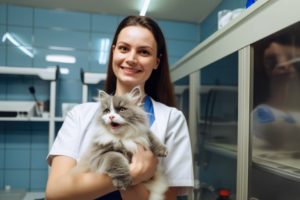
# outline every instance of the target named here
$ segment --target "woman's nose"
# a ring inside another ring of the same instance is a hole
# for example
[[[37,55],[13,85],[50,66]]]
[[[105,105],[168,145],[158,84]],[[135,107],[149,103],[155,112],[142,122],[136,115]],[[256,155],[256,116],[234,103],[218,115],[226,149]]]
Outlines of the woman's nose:
[[[129,53],[128,54],[126,60],[129,64],[136,64],[137,62],[137,57],[136,52],[132,51]]]

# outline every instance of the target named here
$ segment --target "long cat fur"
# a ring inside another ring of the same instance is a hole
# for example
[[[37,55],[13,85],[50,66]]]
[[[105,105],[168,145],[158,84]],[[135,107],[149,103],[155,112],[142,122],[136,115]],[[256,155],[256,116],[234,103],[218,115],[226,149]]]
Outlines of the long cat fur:
[[[104,173],[111,177],[113,184],[117,189],[124,190],[132,184],[132,179],[129,173],[129,166],[132,156],[136,151],[139,143],[147,149],[151,150],[156,156],[163,157],[167,156],[167,152],[166,148],[155,136],[150,130],[147,115],[143,109],[139,106],[140,102],[143,97],[139,87],[135,87],[131,92],[123,96],[113,96],[109,95],[103,91],[99,91],[98,97],[100,104],[100,111],[98,117],[98,123],[100,126],[100,131],[95,134],[89,147],[77,164],[75,171],[87,172],[90,171]],[[152,179],[144,183],[150,193],[149,200],[163,200],[166,191],[168,187],[165,177],[162,173],[160,166]]]

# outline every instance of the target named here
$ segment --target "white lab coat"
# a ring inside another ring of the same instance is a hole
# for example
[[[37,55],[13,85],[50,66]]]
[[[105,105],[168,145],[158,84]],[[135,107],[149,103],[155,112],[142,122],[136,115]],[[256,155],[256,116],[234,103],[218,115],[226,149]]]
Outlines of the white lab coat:
[[[168,154],[167,158],[162,158],[160,162],[168,180],[169,186],[190,187],[194,186],[192,155],[188,129],[185,118],[181,111],[177,110],[176,108],[172,108],[151,99],[152,101],[154,111],[155,119],[151,127],[151,131],[157,136],[159,140],[167,146]],[[74,107],[67,115],[51,149],[48,156],[48,161],[51,166],[51,160],[54,155],[65,155],[78,160],[89,144],[93,134],[97,131],[98,127],[96,122],[99,103],[85,103]]]

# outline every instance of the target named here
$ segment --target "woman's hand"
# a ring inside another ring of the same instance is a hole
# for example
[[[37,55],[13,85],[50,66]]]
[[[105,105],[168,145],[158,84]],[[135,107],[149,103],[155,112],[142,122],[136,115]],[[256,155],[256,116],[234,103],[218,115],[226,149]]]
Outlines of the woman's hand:
[[[133,155],[131,163],[129,167],[131,176],[132,176],[133,180],[133,185],[146,181],[152,178],[153,177],[157,167],[158,161],[158,160],[153,153],[149,150],[144,149],[142,146],[139,146],[137,152]]]

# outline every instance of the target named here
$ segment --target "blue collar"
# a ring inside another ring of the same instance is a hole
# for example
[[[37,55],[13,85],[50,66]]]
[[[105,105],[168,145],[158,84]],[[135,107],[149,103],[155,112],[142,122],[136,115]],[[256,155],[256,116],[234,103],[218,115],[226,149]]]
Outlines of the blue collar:
[[[144,102],[144,109],[148,115],[149,123],[150,127],[152,125],[155,119],[154,110],[152,102],[150,96],[146,96]]]

